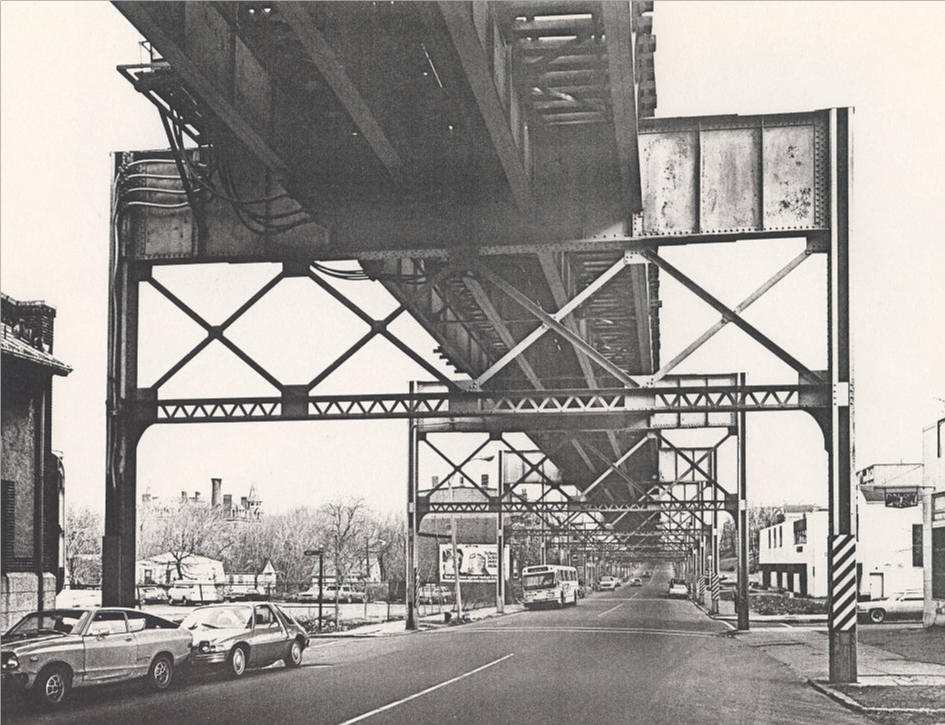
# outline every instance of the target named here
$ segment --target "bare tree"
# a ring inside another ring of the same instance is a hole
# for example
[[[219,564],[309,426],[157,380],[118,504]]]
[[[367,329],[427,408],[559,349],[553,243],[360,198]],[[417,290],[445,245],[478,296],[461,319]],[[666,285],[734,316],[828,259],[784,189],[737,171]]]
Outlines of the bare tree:
[[[334,566],[336,579],[339,583],[345,579],[352,568],[361,558],[366,537],[370,534],[370,519],[363,498],[348,498],[323,504],[318,510],[321,519],[322,541],[326,556]]]
[[[188,560],[195,555],[218,559],[232,544],[232,536],[221,508],[193,502],[182,502],[175,506],[167,508],[144,508],[142,514],[139,541],[139,554],[146,557],[167,553],[173,558],[178,578],[188,579]]]
[[[71,589],[83,585],[99,583],[101,574],[101,544],[103,529],[101,514],[88,507],[76,508],[68,507],[66,511],[64,542],[64,558]]]

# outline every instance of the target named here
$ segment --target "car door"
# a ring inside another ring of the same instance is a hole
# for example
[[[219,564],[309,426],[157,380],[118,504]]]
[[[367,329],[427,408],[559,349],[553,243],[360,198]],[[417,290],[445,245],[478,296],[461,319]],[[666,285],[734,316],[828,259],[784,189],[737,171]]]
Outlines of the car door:
[[[106,681],[126,679],[134,676],[137,653],[134,634],[128,631],[125,613],[120,610],[99,610],[93,616],[83,636],[83,643],[87,681]]]
[[[257,666],[266,665],[282,658],[285,654],[287,642],[287,636],[280,622],[268,605],[257,605],[254,609],[254,622],[251,637],[251,656],[253,664]]]
[[[913,590],[904,592],[898,600],[896,616],[899,619],[912,619],[921,618],[924,602],[924,595],[922,591]]]

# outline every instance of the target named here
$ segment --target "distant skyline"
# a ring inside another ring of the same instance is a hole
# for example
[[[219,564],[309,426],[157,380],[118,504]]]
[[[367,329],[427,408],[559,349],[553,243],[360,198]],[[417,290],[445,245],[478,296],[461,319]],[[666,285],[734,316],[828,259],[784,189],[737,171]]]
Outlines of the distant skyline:
[[[945,104],[941,40],[945,35],[945,3],[659,3],[655,4],[657,116],[796,111],[855,105],[854,128],[853,339],[856,394],[855,419],[857,466],[921,460],[921,430],[945,413],[945,348],[942,317],[945,306],[945,203],[945,137],[939,127]],[[55,354],[75,370],[54,385],[53,446],[64,453],[68,504],[104,506],[105,356],[110,169],[109,152],[167,146],[155,109],[115,72],[115,65],[143,61],[136,31],[107,3],[23,3],[0,3],[0,82],[2,171],[0,185],[0,288],[20,299],[44,298],[57,309]],[[151,426],[140,443],[138,491],[163,497],[209,490],[211,477],[222,477],[228,491],[246,491],[254,484],[270,513],[343,495],[362,495],[377,511],[403,512],[406,468],[405,422],[366,422]],[[304,378],[365,329],[306,280],[289,280],[237,325],[233,336],[287,379]],[[809,415],[780,413],[749,415],[749,492],[752,504],[825,503],[827,492],[822,436]],[[811,258],[745,315],[810,366],[824,357],[823,259]],[[801,248],[800,241],[730,244],[711,252],[665,248],[664,254],[728,303],[736,303]],[[226,314],[273,273],[268,265],[230,267],[160,269],[160,279],[213,321]],[[196,341],[198,329],[149,290],[142,293],[141,383],[147,384]],[[326,381],[324,392],[406,391],[407,380],[429,376],[387,344],[376,340]],[[269,394],[272,389],[223,350],[210,347],[168,384],[165,394]],[[680,372],[750,371],[749,382],[792,379],[792,373],[736,330],[726,328],[687,362]],[[664,276],[661,280],[662,359],[666,361],[717,317]],[[377,283],[345,283],[343,287],[379,317],[395,304]],[[432,339],[404,315],[392,328],[443,370]],[[475,471],[494,474],[494,464],[479,462]],[[452,448],[459,455],[474,445],[467,441]]]

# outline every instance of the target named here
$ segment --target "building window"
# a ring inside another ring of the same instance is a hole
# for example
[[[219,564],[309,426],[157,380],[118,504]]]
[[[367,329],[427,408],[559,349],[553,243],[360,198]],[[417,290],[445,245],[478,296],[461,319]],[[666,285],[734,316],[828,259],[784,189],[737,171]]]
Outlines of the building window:
[[[913,524],[912,529],[912,563],[913,567],[923,567],[923,524]]]
[[[13,560],[15,535],[15,482],[11,480],[2,480],[2,490],[0,490],[0,507],[2,511],[0,515],[0,527],[2,527],[2,538],[1,543],[4,569],[8,561]]]

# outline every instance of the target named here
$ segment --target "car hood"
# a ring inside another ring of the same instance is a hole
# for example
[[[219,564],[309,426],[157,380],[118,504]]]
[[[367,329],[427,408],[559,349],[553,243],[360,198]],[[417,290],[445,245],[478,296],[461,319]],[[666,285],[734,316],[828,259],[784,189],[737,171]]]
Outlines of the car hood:
[[[72,644],[81,644],[81,637],[76,635],[56,634],[38,634],[29,637],[21,638],[8,638],[4,636],[2,640],[2,648],[4,652],[13,652],[19,656],[40,651],[51,646],[58,648]]]
[[[195,643],[206,641],[212,643],[217,643],[244,635],[250,630],[242,628],[225,628],[217,629],[198,626],[196,629],[190,630]]]

